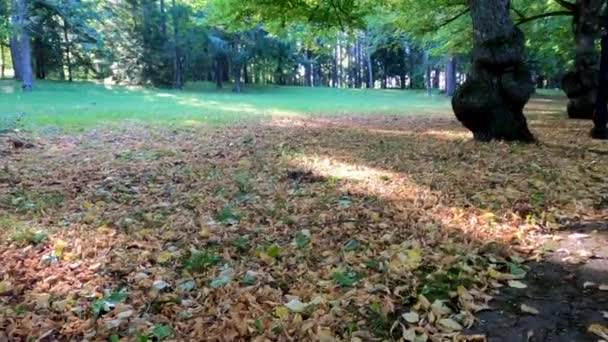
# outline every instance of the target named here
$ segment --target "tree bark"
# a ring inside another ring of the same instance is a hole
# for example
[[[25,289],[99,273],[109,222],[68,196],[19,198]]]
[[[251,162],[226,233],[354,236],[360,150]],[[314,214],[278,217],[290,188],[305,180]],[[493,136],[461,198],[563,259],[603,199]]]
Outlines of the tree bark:
[[[374,81],[373,66],[372,62],[370,40],[369,42],[369,37],[366,33],[366,51],[367,73],[367,88],[374,88]]]
[[[179,25],[177,13],[176,0],[172,0],[172,11],[173,27],[174,39],[173,44],[174,56],[173,60],[174,78],[174,88],[179,89],[183,88],[184,83],[181,56],[180,46],[179,41]]]
[[[465,83],[457,90],[452,100],[452,105],[457,118],[467,128],[473,132],[475,139],[482,141],[497,139],[513,141],[513,140],[529,142],[534,141],[534,137],[527,127],[527,123],[523,110],[534,89],[530,72],[524,61],[525,38],[521,30],[514,26],[510,16],[510,0],[470,0],[474,34],[473,68]]]
[[[427,96],[431,96],[432,92],[431,68],[431,67],[429,63],[429,56],[428,52],[424,51],[424,64],[426,69],[425,72],[425,87],[427,92]]]
[[[456,88],[456,58],[453,56],[449,56],[448,60],[446,64],[446,74],[445,78],[446,88],[446,95],[450,97],[454,95]]]
[[[18,31],[19,50],[19,62],[21,70],[20,69],[22,80],[22,88],[26,91],[33,89],[33,78],[31,54],[30,38],[29,29],[26,24],[27,16],[27,7],[26,0],[15,0],[16,2],[15,10],[16,10],[14,22]]]
[[[596,101],[596,106],[594,118],[594,127],[591,133],[592,138],[599,139],[608,139],[608,60],[608,27],[601,41],[601,55],[599,79],[599,86]]]
[[[165,2],[164,0],[160,0],[160,5],[159,3],[160,8],[161,26],[161,34],[164,40],[167,36],[166,23],[166,17]]]
[[[17,36],[16,29],[15,27],[10,39],[10,51],[12,63],[13,74],[15,79],[21,81],[22,79],[21,67],[20,62],[21,64],[21,55],[18,34]]]
[[[73,81],[72,69],[71,56],[71,43],[69,39],[68,32],[68,24],[65,18],[63,20],[63,31],[65,43],[65,49],[66,59],[68,71],[68,81],[71,82]]]
[[[0,77],[2,80],[5,76],[5,71],[6,67],[5,64],[6,63],[5,56],[5,49],[4,51],[5,46],[1,43],[0,44],[0,61],[1,65],[0,70]]]
[[[562,80],[562,87],[566,93],[569,99],[568,108],[568,116],[571,118],[582,119],[592,119],[595,107],[595,99],[598,88],[598,63],[599,59],[595,44],[599,33],[599,19],[600,13],[604,0],[576,0],[576,9],[573,19],[573,28],[575,37],[576,51],[574,69],[567,73]]]
[[[223,86],[223,78],[224,80],[223,72],[224,68],[223,63],[221,58],[217,58],[215,64],[215,75],[216,87],[220,90]]]

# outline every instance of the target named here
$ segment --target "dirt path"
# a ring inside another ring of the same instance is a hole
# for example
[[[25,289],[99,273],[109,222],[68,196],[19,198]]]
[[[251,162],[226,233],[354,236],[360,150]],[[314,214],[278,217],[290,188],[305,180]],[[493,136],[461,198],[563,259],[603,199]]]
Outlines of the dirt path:
[[[546,261],[531,264],[526,281],[528,288],[522,290],[505,287],[493,303],[494,310],[482,313],[478,316],[480,323],[471,332],[487,335],[490,342],[541,341],[598,341],[598,337],[586,332],[590,324],[597,323],[606,323],[608,319],[608,292],[598,290],[599,284],[608,284],[608,224],[604,222],[577,226],[559,233],[545,245],[552,249]],[[540,311],[537,315],[522,312],[522,303]]]

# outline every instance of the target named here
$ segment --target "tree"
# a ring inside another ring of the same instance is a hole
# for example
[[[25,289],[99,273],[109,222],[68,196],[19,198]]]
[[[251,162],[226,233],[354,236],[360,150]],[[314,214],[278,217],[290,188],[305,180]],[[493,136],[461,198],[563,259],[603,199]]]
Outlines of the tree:
[[[534,140],[523,114],[523,109],[535,88],[529,71],[524,59],[524,34],[514,25],[510,15],[510,0],[470,0],[470,8],[474,31],[473,69],[466,81],[456,92],[451,103],[457,118],[474,134],[475,139],[485,141],[496,139],[530,141]]]
[[[454,56],[449,56],[446,65],[445,87],[447,96],[453,96],[455,92],[456,88],[456,68],[457,70],[456,57]]]
[[[595,99],[598,88],[598,54],[596,48],[596,41],[599,31],[599,19],[602,8],[606,1],[604,0],[577,0],[575,4],[570,3],[566,1],[557,1],[574,13],[572,27],[574,32],[576,48],[576,52],[574,68],[564,76],[562,84],[565,91],[569,98],[568,109],[569,118],[592,119],[595,105]]]
[[[607,23],[601,42],[601,57],[599,79],[599,86],[596,101],[596,105],[594,119],[594,128],[592,129],[591,136],[597,139],[608,139],[608,105],[607,107],[608,99],[608,25]]]
[[[28,22],[28,13],[26,0],[15,0],[14,9],[14,16],[13,21],[14,25],[13,30],[17,36],[16,40],[18,45],[19,52],[17,58],[19,62],[20,75],[22,80],[22,86],[23,90],[28,91],[33,89],[33,79],[31,55],[30,38]]]

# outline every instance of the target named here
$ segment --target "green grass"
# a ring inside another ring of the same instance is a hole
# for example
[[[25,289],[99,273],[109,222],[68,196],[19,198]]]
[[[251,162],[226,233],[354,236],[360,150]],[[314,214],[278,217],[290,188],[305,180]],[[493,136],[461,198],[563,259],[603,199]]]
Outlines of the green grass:
[[[25,114],[23,125],[27,128],[56,127],[62,130],[75,130],[88,128],[102,124],[117,124],[126,120],[143,122],[151,124],[200,125],[230,124],[246,120],[262,120],[272,117],[355,115],[384,114],[404,115],[425,114],[449,111],[449,98],[439,94],[428,97],[424,91],[372,90],[262,86],[258,87],[246,86],[242,94],[232,93],[229,87],[219,91],[209,84],[191,84],[181,91],[166,89],[145,89],[134,87],[107,86],[93,83],[71,83],[43,81],[37,83],[33,92],[23,94],[18,83],[5,80],[0,82],[0,116],[9,117],[21,112]],[[0,125],[5,121],[0,117]]]

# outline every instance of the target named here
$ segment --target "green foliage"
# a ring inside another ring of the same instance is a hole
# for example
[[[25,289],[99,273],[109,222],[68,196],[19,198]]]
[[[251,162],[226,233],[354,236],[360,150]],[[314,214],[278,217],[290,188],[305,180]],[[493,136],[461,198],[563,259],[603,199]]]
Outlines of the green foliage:
[[[152,336],[157,339],[155,340],[161,341],[170,337],[174,334],[173,329],[169,326],[164,325],[160,324],[158,324],[153,327],[152,332]]]
[[[358,283],[363,277],[363,274],[351,269],[347,269],[347,270],[335,272],[333,276],[334,281],[339,285],[343,287],[352,287]]]
[[[94,317],[97,318],[104,314],[113,310],[115,306],[125,300],[128,296],[127,290],[126,288],[122,288],[116,291],[109,292],[103,297],[94,301],[91,306],[91,309]]]
[[[191,254],[189,258],[184,261],[184,265],[187,270],[192,273],[200,273],[205,271],[211,267],[220,263],[222,258],[211,251],[207,250],[201,251],[196,251]]]

